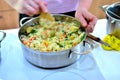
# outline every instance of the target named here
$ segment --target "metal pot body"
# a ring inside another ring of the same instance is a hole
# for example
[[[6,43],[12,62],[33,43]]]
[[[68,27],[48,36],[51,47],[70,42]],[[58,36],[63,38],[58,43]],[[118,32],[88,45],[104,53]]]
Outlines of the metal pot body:
[[[31,63],[34,65],[39,66],[37,67],[48,68],[58,68],[62,67],[67,66],[73,63],[78,59],[80,58],[78,57],[82,56],[75,53],[76,52],[69,50],[71,49],[67,50],[58,52],[46,52],[48,53],[44,52],[41,52],[32,50],[23,45],[22,45],[24,57]],[[79,46],[83,45],[81,44],[83,43],[79,44]]]
[[[105,12],[107,17],[107,21],[106,30],[107,34],[110,34],[117,30],[118,31],[120,32],[120,2],[117,2],[111,5],[105,5],[101,7],[105,10]],[[111,14],[111,12],[112,12],[112,13]],[[114,15],[115,14],[117,15]]]
[[[120,33],[120,21],[119,20],[115,20],[109,17],[107,18],[107,22],[106,27],[107,25],[106,30],[107,34],[110,34],[116,31],[119,31]]]
[[[23,53],[25,58],[31,63],[34,65],[39,66],[37,67],[48,68],[57,68],[67,66],[75,62],[81,55],[82,54],[90,53],[90,52],[93,48],[94,47],[90,44],[88,45],[90,45],[88,50],[83,51],[83,49],[85,46],[83,44],[84,39],[85,41],[86,35],[84,38],[82,42],[81,42],[76,46],[70,49],[56,52],[42,52],[35,50],[34,50],[30,48],[25,46],[22,42],[20,38],[21,34],[24,34],[28,26],[29,27],[31,25],[33,25],[38,24],[39,20],[39,17],[35,17],[37,18],[33,18],[29,20],[22,25],[20,30],[19,31],[18,35],[23,49]],[[76,23],[77,24],[79,25],[77,26],[81,26],[79,22],[79,20],[78,22],[75,18],[67,16],[63,15],[65,16],[59,15],[54,15],[54,16],[56,20],[61,20],[63,21],[67,20],[71,22],[71,21]],[[19,23],[22,24],[22,21]],[[85,30],[82,31],[86,32]]]

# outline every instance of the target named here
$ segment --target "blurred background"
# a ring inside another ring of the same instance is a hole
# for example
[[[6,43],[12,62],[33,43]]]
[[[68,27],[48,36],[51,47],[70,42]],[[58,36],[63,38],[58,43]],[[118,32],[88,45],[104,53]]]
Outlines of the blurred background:
[[[18,28],[19,26],[19,13],[9,5],[3,0],[0,0],[0,30],[9,29]],[[98,17],[98,19],[102,19],[107,17],[106,16],[103,10],[101,10],[100,6],[107,5],[109,5],[116,2],[120,1],[120,0],[93,0],[93,2],[90,9],[89,10],[90,12],[94,14],[94,15]]]

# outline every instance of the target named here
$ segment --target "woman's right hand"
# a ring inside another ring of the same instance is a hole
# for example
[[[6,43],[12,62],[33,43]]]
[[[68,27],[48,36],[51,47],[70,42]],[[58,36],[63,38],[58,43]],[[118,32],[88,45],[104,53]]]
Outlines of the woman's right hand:
[[[30,16],[32,16],[36,14],[38,14],[42,11],[43,12],[48,12],[46,5],[47,7],[47,3],[42,0],[4,0],[7,2],[20,13],[26,14]]]
[[[47,6],[47,2],[46,4],[43,0],[23,0],[21,6],[21,7],[19,11],[21,13],[22,13],[32,16],[36,14],[38,14],[42,11],[43,12],[47,12],[48,11],[46,7]]]

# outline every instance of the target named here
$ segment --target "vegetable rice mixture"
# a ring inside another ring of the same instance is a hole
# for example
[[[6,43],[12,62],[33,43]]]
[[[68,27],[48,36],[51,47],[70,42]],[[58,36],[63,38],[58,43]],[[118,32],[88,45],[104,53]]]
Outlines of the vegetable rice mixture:
[[[52,52],[64,50],[69,49],[75,46],[81,42],[85,36],[85,33],[80,31],[78,25],[77,27],[75,23],[63,22],[60,21],[50,22],[45,19],[40,20],[42,21],[40,25],[38,24],[39,25],[30,26],[26,29],[26,33],[28,34],[25,34],[21,35],[21,39],[24,45],[25,45],[35,50],[38,50],[44,52]]]

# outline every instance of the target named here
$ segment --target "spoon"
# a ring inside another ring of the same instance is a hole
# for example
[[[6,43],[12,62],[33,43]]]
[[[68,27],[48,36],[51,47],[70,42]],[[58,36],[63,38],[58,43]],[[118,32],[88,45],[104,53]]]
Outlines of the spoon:
[[[86,35],[88,36],[87,37],[95,41],[105,45],[106,46],[110,47],[110,44],[107,43],[103,41],[98,37],[96,37],[90,34],[90,33]]]
[[[109,47],[111,46],[107,43],[103,41],[98,37],[91,35],[93,34],[88,33],[87,36],[89,38],[101,44],[105,44],[104,45]],[[83,27],[79,27],[80,30],[84,32],[85,30],[85,28]]]

